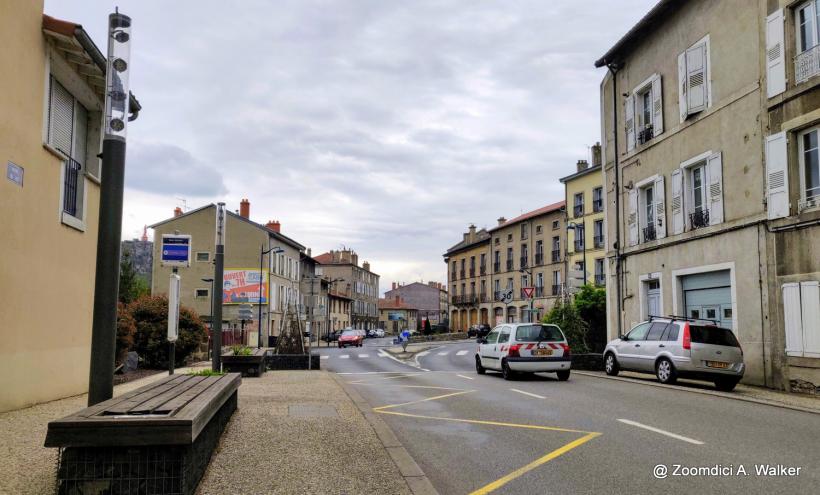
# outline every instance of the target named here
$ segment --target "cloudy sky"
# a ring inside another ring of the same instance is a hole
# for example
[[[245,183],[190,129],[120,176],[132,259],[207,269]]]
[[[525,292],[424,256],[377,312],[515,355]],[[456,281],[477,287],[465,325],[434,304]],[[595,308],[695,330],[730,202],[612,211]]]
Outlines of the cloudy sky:
[[[656,0],[395,1],[277,1],[45,0],[45,13],[82,24],[104,51],[107,15],[115,4],[134,19],[131,85],[145,110],[129,129],[123,237],[140,236],[143,226],[170,217],[175,206],[192,208],[222,200],[234,211],[245,196],[251,201],[251,218],[261,223],[279,219],[284,233],[312,248],[314,254],[348,245],[381,276],[382,291],[393,281],[447,280],[441,253],[460,240],[469,223],[490,228],[499,216],[511,217],[564,198],[558,178],[573,172],[577,159],[589,157],[589,146],[600,140],[598,90],[605,70],[593,68],[593,62],[651,8]]]

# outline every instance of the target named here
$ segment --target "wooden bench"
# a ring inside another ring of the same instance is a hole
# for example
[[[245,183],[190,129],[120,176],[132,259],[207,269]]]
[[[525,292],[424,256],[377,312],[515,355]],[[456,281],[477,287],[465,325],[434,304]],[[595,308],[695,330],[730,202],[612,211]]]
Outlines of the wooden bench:
[[[234,373],[218,376],[174,375],[49,423],[45,443],[45,447],[60,447],[57,493],[193,493],[224,428],[237,406],[237,391],[242,378]]]

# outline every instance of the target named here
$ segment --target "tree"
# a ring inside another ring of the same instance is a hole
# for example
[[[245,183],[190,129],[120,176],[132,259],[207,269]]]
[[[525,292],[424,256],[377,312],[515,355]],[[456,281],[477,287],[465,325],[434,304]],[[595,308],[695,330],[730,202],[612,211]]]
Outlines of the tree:
[[[591,285],[585,285],[575,297],[574,301],[574,305],[579,315],[588,325],[587,337],[586,341],[594,352],[602,352],[606,341],[606,292],[604,288],[598,287]]]
[[[588,325],[580,316],[573,303],[565,304],[559,299],[547,315],[543,318],[542,322],[558,325],[564,333],[567,339],[569,345],[573,353],[585,353],[589,351],[589,347],[586,340]]]
[[[127,305],[140,297],[149,293],[149,289],[146,281],[135,272],[130,253],[126,252],[122,256],[120,264],[119,291],[119,302]]]
[[[127,310],[135,321],[136,329],[134,340],[134,349],[144,358],[147,367],[165,368],[168,364],[168,348],[167,335],[168,313],[168,300],[166,296],[154,296],[144,295],[127,306]],[[179,334],[175,349],[175,365],[183,364],[188,356],[203,342],[207,340],[207,332],[205,326],[197,314],[187,307],[181,307],[179,318]]]
[[[122,302],[118,303],[117,318],[117,334],[116,341],[115,362],[119,364],[123,363],[127,353],[130,351],[134,343],[134,338],[136,331],[136,323],[125,305]]]

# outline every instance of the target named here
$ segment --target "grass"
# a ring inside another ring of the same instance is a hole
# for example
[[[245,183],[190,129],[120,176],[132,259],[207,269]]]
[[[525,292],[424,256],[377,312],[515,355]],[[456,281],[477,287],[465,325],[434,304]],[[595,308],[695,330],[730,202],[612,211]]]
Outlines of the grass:
[[[234,345],[230,347],[234,356],[249,356],[253,354],[253,349],[249,347],[242,345]]]
[[[225,372],[215,371],[209,368],[205,368],[200,370],[188,373],[188,375],[195,376],[221,376],[225,374]]]

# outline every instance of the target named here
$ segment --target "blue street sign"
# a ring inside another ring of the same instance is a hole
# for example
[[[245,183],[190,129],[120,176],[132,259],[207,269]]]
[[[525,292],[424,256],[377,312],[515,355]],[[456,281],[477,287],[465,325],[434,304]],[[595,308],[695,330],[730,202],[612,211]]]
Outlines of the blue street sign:
[[[163,234],[161,248],[161,264],[164,266],[181,266],[186,267],[190,266],[191,240],[191,235]]]

